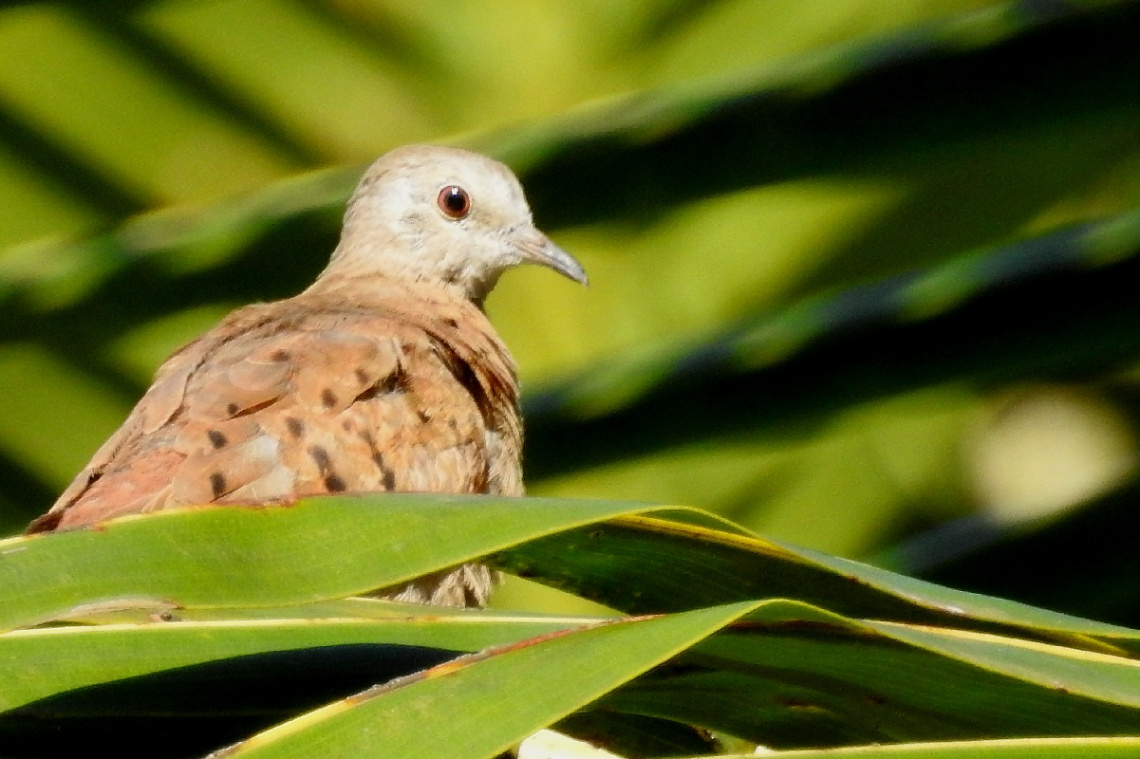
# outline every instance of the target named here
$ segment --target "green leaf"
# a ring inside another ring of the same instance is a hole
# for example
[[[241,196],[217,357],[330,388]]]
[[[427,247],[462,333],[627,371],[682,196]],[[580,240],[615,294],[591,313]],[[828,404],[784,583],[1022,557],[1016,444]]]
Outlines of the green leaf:
[[[694,724],[772,746],[802,747],[856,743],[1055,735],[1128,734],[1136,723],[1139,667],[1135,660],[1005,637],[955,630],[913,627],[846,618],[795,602],[776,601],[763,604],[736,624],[697,645],[677,659],[602,699],[597,708],[642,714]]]
[[[1067,759],[1071,757],[1095,757],[1099,759],[1120,759],[1140,756],[1140,737],[1043,738],[887,745],[855,746],[832,749],[764,753],[776,759],[1019,759]],[[735,755],[737,759],[754,758],[755,754]],[[732,755],[718,755],[724,759],[732,759]]]
[[[385,686],[334,703],[258,735],[216,757],[355,757],[377,754],[459,758],[492,757],[543,726],[548,725],[732,622],[756,604],[742,603],[655,618],[625,621],[556,635],[504,649],[495,649],[435,668],[409,680]]]
[[[211,622],[155,621],[149,624],[106,624],[94,626],[73,626],[14,631],[0,635],[0,670],[5,671],[5,687],[0,693],[0,712],[71,690],[234,657],[362,644],[424,647],[453,652],[469,652],[594,623],[597,619],[473,613],[452,616],[421,608],[412,613],[405,609],[398,617],[388,620],[338,616],[306,618],[245,618]],[[122,709],[106,698],[97,696],[82,705],[88,715],[103,705],[111,716]],[[215,697],[210,705],[220,716],[233,709],[233,704]],[[386,612],[395,616],[400,606],[379,601],[356,601],[357,605],[393,606]],[[36,713],[45,716],[74,708],[40,707]],[[277,610],[282,617],[292,610]]]
[[[1138,635],[1130,630],[942,587],[857,563],[711,526],[717,522],[694,517],[687,523],[654,519],[653,513],[676,514],[675,507],[564,499],[511,499],[487,497],[374,495],[312,498],[291,506],[192,509],[121,518],[87,529],[0,541],[0,620],[12,627],[122,607],[143,609],[261,607],[311,603],[364,593],[494,553],[493,560],[508,571],[575,592],[613,608],[635,613],[687,610],[713,604],[778,597],[798,598],[848,616],[1003,631],[1013,630],[1085,647],[1130,644]]]
[[[224,507],[183,510],[121,518],[87,529],[0,540],[0,628],[16,627],[70,614],[78,604],[207,607],[288,605],[349,596],[397,584],[540,535],[621,514],[646,510],[644,506],[620,502],[562,503],[557,501],[469,496],[436,497],[377,495],[370,496],[313,498],[292,506],[271,505],[247,509]]]
[[[763,598],[795,598],[849,616],[993,630],[1006,630],[1060,640],[1072,645],[1103,649],[1105,644],[1091,638],[1102,638],[1114,645],[1135,645],[1138,634],[1133,630],[1052,612],[1011,601],[954,590],[856,562],[767,540],[639,516],[578,528],[534,540],[495,555],[493,559],[503,570],[545,582],[629,613],[652,613],[690,609],[709,604]]]

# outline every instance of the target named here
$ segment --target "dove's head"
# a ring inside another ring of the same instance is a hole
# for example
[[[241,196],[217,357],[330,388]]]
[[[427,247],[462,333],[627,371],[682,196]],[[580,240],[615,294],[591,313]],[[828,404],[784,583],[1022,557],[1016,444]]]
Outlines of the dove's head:
[[[357,277],[374,275],[444,286],[480,303],[506,269],[522,263],[542,264],[582,284],[587,280],[582,266],[535,227],[520,184],[508,167],[484,156],[453,148],[426,146],[409,146],[390,151],[369,167],[348,203],[341,240],[322,278],[341,275]]]

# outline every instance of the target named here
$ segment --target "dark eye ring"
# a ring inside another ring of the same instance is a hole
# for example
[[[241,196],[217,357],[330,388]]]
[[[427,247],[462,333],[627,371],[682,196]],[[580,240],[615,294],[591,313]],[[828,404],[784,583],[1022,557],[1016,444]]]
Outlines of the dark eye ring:
[[[471,199],[469,193],[461,187],[456,185],[449,185],[440,190],[437,201],[440,209],[447,216],[453,219],[461,219],[469,214],[471,207]]]

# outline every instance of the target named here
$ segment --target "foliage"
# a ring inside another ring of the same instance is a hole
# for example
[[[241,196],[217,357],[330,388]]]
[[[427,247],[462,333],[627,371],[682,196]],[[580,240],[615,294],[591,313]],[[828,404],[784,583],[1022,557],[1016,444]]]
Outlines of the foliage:
[[[602,501],[491,505],[478,531],[435,525],[416,563],[391,558],[397,516],[417,523],[409,506],[376,503],[377,515],[337,502],[254,516],[204,512],[116,523],[105,531],[0,543],[0,639],[14,686],[1,685],[0,743],[64,752],[77,733],[122,751],[123,735],[137,735],[140,754],[203,752],[323,703],[333,703],[237,752],[319,752],[310,741],[333,740],[348,754],[379,724],[410,753],[485,756],[551,721],[635,755],[701,754],[711,747],[689,724],[782,748],[941,740],[945,747],[883,747],[882,755],[1104,756],[1137,752],[1133,739],[1087,738],[1135,734],[1134,632],[941,589],[771,541],[689,511],[675,527],[615,499],[699,505],[766,535],[966,588],[1138,627],[1136,550],[1136,275],[1140,260],[1140,70],[1135,0],[600,1],[508,0],[479,7],[431,0],[13,3],[0,8],[0,420],[0,524],[12,533],[44,508],[124,415],[162,357],[239,303],[290,295],[311,280],[334,243],[342,203],[367,159],[403,141],[448,141],[491,152],[519,170],[540,226],[585,261],[593,285],[580,292],[537,271],[511,273],[488,306],[524,372],[529,491]],[[488,553],[507,571],[590,597],[621,613],[666,615],[589,627],[581,604],[508,579],[499,607],[557,610],[450,615],[345,598],[405,576]],[[336,700],[458,653],[487,650],[377,692]],[[376,540],[355,557],[343,547],[351,534]]]
[[[948,741],[948,756],[973,756],[973,740],[1034,736],[1056,756],[1073,745],[1039,739],[1131,733],[1140,709],[1140,632],[936,586],[859,564],[765,541],[696,512],[615,502],[379,495],[314,499],[306,503],[249,510],[218,507],[118,519],[94,529],[0,542],[0,587],[7,588],[0,653],[7,674],[0,728],[8,755],[66,754],[82,733],[86,755],[190,756],[261,729],[217,756],[492,756],[549,724],[641,757],[701,753],[713,749],[711,734],[684,730],[686,724],[779,748],[915,741]],[[500,567],[577,592],[635,616],[591,618],[498,612],[444,611],[350,596],[485,555]]]

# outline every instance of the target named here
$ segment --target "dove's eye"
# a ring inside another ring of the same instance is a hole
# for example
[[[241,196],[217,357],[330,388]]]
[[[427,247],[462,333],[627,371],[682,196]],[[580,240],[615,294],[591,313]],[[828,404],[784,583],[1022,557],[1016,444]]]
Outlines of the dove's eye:
[[[466,190],[456,185],[445,186],[440,192],[437,201],[440,208],[445,215],[453,219],[461,219],[469,213],[471,206],[470,196]]]

